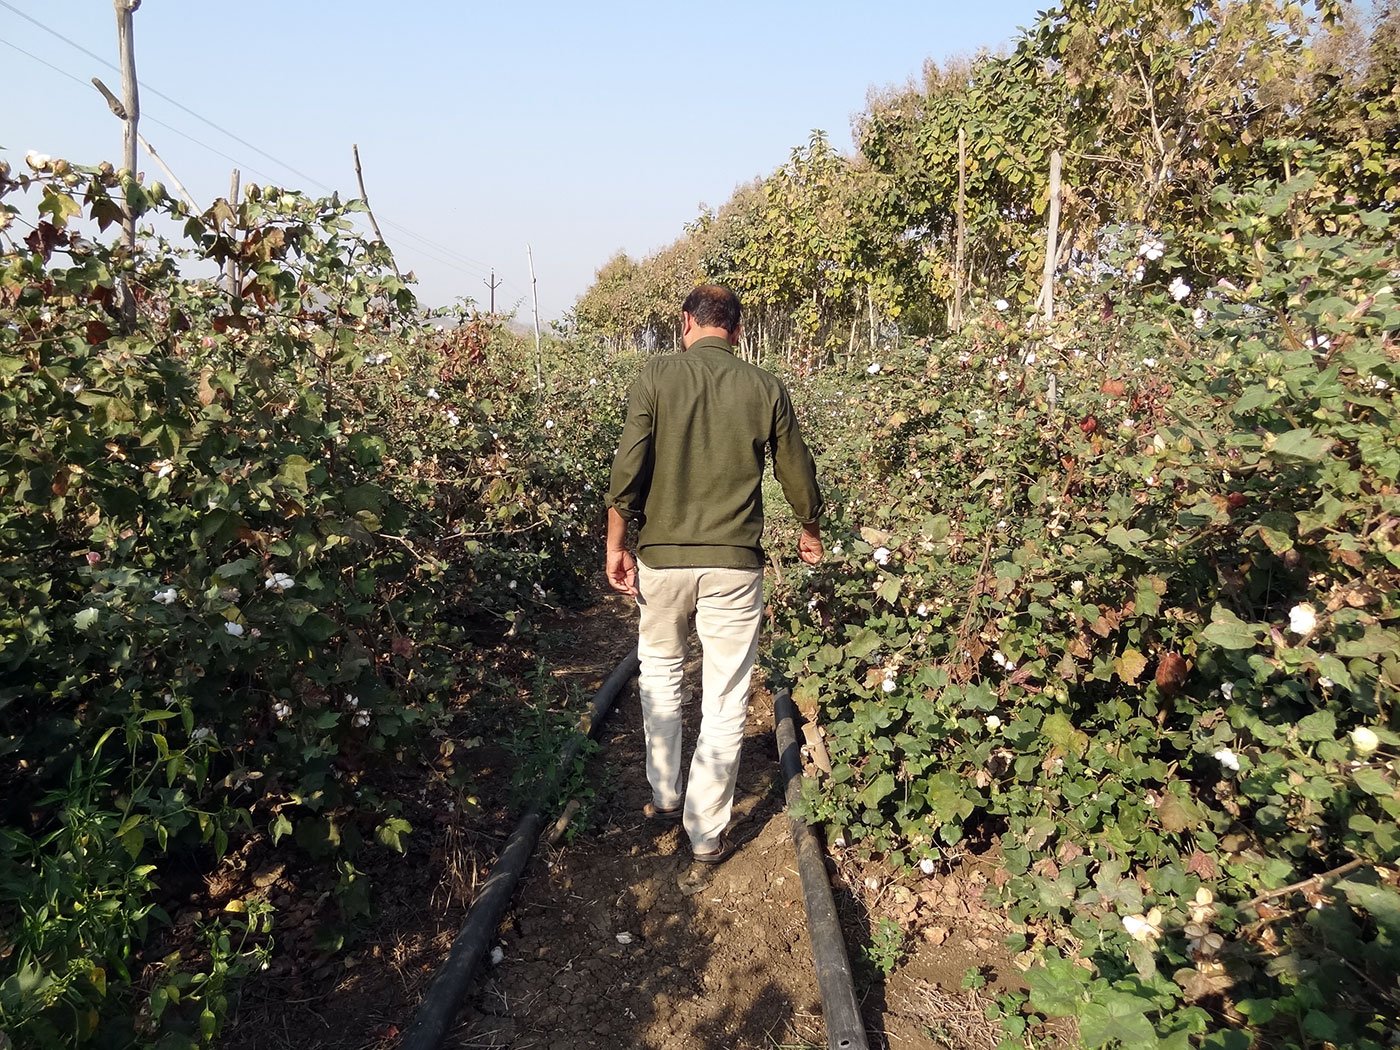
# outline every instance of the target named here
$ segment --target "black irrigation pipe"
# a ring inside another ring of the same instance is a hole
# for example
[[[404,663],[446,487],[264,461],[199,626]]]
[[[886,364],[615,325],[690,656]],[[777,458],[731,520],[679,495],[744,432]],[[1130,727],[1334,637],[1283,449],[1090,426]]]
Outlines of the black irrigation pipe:
[[[535,849],[546,819],[544,807],[579,753],[585,739],[596,736],[620,691],[638,671],[638,656],[635,648],[613,671],[595,695],[579,728],[562,751],[554,769],[548,774],[500,854],[443,963],[423,999],[413,1023],[400,1046],[402,1050],[437,1050],[458,1012],[482,958],[492,942],[519,879]]]
[[[815,834],[806,822],[791,814],[801,795],[802,769],[796,728],[797,712],[788,689],[782,688],[774,696],[774,715],[777,743],[792,827],[792,838],[800,873],[814,961],[822,1002],[828,1045],[831,1050],[868,1050],[867,1036],[856,999],[851,968],[836,909],[821,847]]]

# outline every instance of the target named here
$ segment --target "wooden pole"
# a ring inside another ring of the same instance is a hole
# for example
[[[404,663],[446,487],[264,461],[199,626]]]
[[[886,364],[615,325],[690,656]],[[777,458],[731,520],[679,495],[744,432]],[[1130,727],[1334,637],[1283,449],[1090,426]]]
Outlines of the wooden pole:
[[[164,162],[155,149],[143,136],[138,133],[137,137],[140,144],[154,161],[161,169],[181,196],[194,212],[199,212],[199,207],[193,197],[168,165]]]
[[[491,272],[491,277],[489,282],[485,282],[490,290],[490,315],[494,316],[496,312],[495,296],[496,290],[502,282],[497,281],[494,269],[494,267]]]
[[[1062,158],[1060,150],[1056,149],[1051,152],[1050,164],[1049,209],[1047,227],[1046,252],[1040,299],[1043,317],[1047,320],[1052,319],[1054,306],[1054,277],[1058,252]]]
[[[370,205],[363,177],[360,157],[357,144],[352,144],[352,150],[356,175],[361,198],[364,202],[369,221],[377,239],[388,248],[387,241],[384,237]],[[403,276],[390,248],[390,258],[395,274],[402,280]]]
[[[954,300],[951,320],[954,331],[960,330],[962,325],[965,285],[965,244],[966,222],[965,194],[966,190],[966,142],[965,129],[960,126],[958,130],[958,190],[955,243],[954,278]]]
[[[873,303],[873,284],[867,283],[867,302],[869,326],[869,343],[872,354],[874,352],[877,335],[877,331],[875,311]]]
[[[230,191],[228,201],[233,218],[230,231],[230,239],[236,234],[238,221],[241,173],[239,169],[233,168],[231,175]],[[231,255],[226,263],[227,292],[231,299],[237,297],[241,291],[241,277],[238,272],[236,259]]]
[[[134,53],[134,14],[140,5],[140,0],[113,0],[117,21],[121,71],[123,84],[124,134],[124,165],[133,181],[137,175],[137,160],[139,111],[139,93]],[[129,249],[135,248],[135,217],[123,191],[122,200],[125,239]]]
[[[532,296],[535,346],[535,365],[537,389],[543,389],[541,336],[539,317],[537,289],[537,281],[533,264],[533,258],[531,246],[527,243],[527,259],[529,266]]]

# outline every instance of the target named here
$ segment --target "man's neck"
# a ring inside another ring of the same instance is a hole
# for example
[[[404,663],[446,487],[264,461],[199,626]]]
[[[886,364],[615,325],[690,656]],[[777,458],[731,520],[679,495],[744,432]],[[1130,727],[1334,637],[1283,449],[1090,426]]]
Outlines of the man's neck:
[[[734,342],[729,332],[720,326],[697,327],[691,329],[686,335],[683,345],[686,350],[702,339],[709,338],[717,338],[722,339],[727,343],[732,346]]]

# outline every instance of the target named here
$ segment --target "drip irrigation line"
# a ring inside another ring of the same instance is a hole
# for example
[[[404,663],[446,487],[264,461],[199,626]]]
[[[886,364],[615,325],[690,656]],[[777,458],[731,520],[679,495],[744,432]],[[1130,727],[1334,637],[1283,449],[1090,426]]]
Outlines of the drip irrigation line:
[[[563,750],[553,770],[543,779],[530,805],[507,842],[422,1001],[412,1025],[400,1045],[400,1050],[438,1050],[460,1008],[483,956],[490,947],[518,881],[534,851],[545,822],[544,807],[575,760],[585,740],[596,736],[623,687],[638,671],[638,655],[635,647],[601,685],[575,733]]]
[[[823,1016],[830,1050],[868,1050],[867,1036],[855,994],[852,974],[821,847],[810,826],[792,813],[801,796],[802,771],[796,726],[798,714],[788,689],[782,688],[774,698],[774,721],[786,799],[792,826],[792,838],[802,884],[809,934],[822,1003]]]

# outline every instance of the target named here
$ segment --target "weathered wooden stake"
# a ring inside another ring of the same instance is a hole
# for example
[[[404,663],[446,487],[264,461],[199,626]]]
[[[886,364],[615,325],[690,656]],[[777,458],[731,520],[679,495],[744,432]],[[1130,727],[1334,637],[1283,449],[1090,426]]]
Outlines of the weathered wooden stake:
[[[1050,161],[1049,205],[1047,227],[1046,252],[1040,300],[1043,317],[1047,320],[1052,319],[1054,306],[1054,277],[1059,247],[1058,242],[1060,209],[1062,155],[1057,149],[1052,151]]]
[[[543,390],[541,337],[538,306],[537,283],[533,262],[533,258],[531,246],[527,244],[527,259],[529,267],[532,295],[535,345],[535,364],[537,389]]]
[[[137,162],[139,107],[139,93],[134,53],[134,13],[139,8],[141,0],[113,0],[117,21],[121,71],[123,83],[124,135],[124,164],[132,180],[137,176]],[[129,250],[135,247],[135,217],[123,190],[121,201],[124,218],[124,234]]]
[[[363,200],[370,223],[377,239],[387,247],[387,241],[384,237],[372,210],[365,187],[357,144],[352,144],[352,150],[357,181],[359,187],[361,200]],[[402,280],[403,276],[390,248],[391,263],[397,276]]]
[[[955,241],[954,278],[954,300],[951,321],[954,332],[960,330],[962,325],[965,287],[965,242],[966,220],[965,195],[966,173],[966,144],[965,129],[959,126],[958,135],[958,190]]]
[[[235,167],[232,171],[228,203],[234,217],[231,224],[230,238],[236,233],[238,220],[241,172]],[[241,279],[235,257],[230,256],[226,263],[226,272],[227,292],[231,299],[236,298],[241,293]]]

